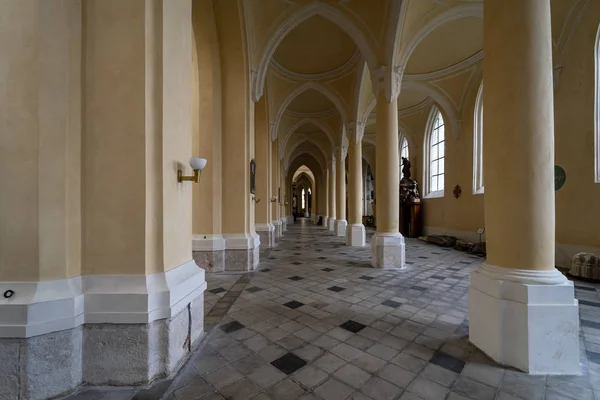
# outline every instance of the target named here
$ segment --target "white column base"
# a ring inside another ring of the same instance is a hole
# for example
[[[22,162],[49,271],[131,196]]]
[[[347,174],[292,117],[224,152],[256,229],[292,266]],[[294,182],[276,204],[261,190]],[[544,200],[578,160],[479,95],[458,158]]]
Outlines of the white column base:
[[[542,271],[513,269],[484,264],[471,274],[471,284],[469,290],[469,333],[470,341],[490,357],[499,363],[520,369],[531,374],[576,374],[580,372],[579,363],[579,329],[578,302],[574,297],[574,286],[557,270]]]
[[[365,228],[363,224],[351,224],[346,227],[346,245],[354,247],[361,247],[365,246],[366,242],[366,233]]]
[[[263,224],[261,223],[255,223],[255,229],[260,238],[260,246],[269,248],[275,246],[275,236],[276,238],[275,229],[275,225],[270,223]]]
[[[371,244],[371,266],[376,268],[393,269],[401,269],[405,267],[405,244],[404,237],[399,233],[377,233],[372,237]]]
[[[322,225],[323,227],[328,228],[328,223],[329,217],[327,216],[323,216]]]
[[[345,237],[346,233],[347,221],[345,220],[336,220],[335,223],[335,235],[338,236]]]
[[[329,218],[328,221],[328,230],[332,232],[335,232],[335,218]]]
[[[274,220],[273,223],[275,231],[275,236],[277,242],[282,235],[282,224],[280,220]]]
[[[288,231],[287,230],[287,221],[286,217],[285,217],[281,219],[282,228],[282,232]]]

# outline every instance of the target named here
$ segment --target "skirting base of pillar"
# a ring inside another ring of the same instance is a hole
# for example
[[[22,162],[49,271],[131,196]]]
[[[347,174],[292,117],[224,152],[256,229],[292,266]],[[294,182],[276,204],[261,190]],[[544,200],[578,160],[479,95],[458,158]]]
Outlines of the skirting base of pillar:
[[[361,247],[365,246],[366,242],[366,233],[365,228],[363,224],[352,224],[347,226],[346,231],[346,245],[354,247]]]
[[[190,309],[185,309],[173,317],[142,324],[87,324],[74,328],[27,338],[13,339],[0,337],[0,356],[4,362],[0,372],[0,398],[40,400],[62,395],[75,389],[84,382],[86,386],[128,386],[145,385],[156,379],[163,378],[176,373],[189,353],[187,343],[188,339],[193,348],[204,333],[204,295],[200,294],[190,305]]]
[[[326,228],[328,228],[328,223],[329,217],[327,216],[323,216],[322,223],[321,227],[322,226]]]
[[[225,240],[222,235],[200,234],[194,234],[192,240],[193,258],[197,265],[202,268],[207,272],[223,272],[225,267],[224,260]]]
[[[272,248],[275,244],[275,226],[272,224],[256,224],[256,231],[260,238],[260,248]]]
[[[336,236],[345,237],[346,233],[347,221],[345,220],[336,220],[335,223],[335,234]]]
[[[280,220],[278,220],[273,222],[274,227],[275,243],[277,243],[282,236],[282,225]]]
[[[288,231],[287,230],[287,221],[285,217],[281,219],[282,227],[282,232]]]
[[[335,223],[336,219],[334,218],[329,218],[328,221],[328,230],[332,232],[335,232]]]
[[[372,237],[371,244],[371,266],[376,268],[393,269],[401,269],[405,267],[405,244],[404,237],[399,233],[377,233]]]
[[[579,327],[578,302],[574,297],[574,286],[556,269],[547,271],[521,270],[500,267],[484,264],[472,273],[468,297],[469,303],[469,340],[491,358],[501,364],[517,368],[531,374],[576,374],[580,373],[579,358]]]

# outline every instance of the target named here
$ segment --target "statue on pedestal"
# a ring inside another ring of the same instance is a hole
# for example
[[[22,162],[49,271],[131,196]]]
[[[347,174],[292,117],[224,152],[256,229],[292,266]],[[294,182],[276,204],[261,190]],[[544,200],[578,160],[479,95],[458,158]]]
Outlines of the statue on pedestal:
[[[420,199],[417,187],[417,183],[416,180],[410,179],[411,173],[410,169],[411,165],[410,161],[406,158],[402,156],[402,172],[403,176],[400,182],[400,200],[402,204],[420,203]]]

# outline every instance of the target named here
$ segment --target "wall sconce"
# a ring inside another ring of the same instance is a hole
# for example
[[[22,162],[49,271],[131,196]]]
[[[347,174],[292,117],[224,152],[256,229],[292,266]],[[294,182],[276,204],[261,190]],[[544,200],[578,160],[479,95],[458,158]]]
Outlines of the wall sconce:
[[[260,201],[260,199],[258,199],[254,196],[252,196],[252,199],[257,205]]]
[[[271,197],[270,201],[273,202],[273,203],[278,201],[278,196],[273,196],[275,197]]]
[[[190,176],[184,176],[182,170],[178,168],[177,175],[177,182],[190,181],[198,183],[200,178],[200,172],[206,167],[207,160],[203,158],[197,158],[191,157],[189,161],[191,167],[193,168],[194,174]]]

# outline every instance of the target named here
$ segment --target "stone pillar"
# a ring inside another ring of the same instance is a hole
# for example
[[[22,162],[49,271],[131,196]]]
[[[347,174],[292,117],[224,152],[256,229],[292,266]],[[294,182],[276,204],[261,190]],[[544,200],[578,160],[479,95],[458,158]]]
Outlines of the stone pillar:
[[[225,240],[222,235],[222,154],[221,105],[221,77],[219,65],[215,60],[219,58],[219,52],[214,13],[212,3],[194,1],[192,9],[193,45],[192,62],[192,148],[193,154],[208,160],[207,164],[201,175],[201,183],[193,185],[192,240],[193,258],[199,266],[209,272],[220,272],[224,270],[225,248]]]
[[[487,0],[484,11],[484,62],[485,78],[484,101],[484,133],[485,212],[488,261],[472,273],[469,294],[470,341],[497,362],[536,374],[575,374],[579,372],[579,346],[578,305],[572,284],[554,266],[555,247],[553,100],[550,0]]]
[[[282,232],[285,232],[287,229],[287,225],[288,221],[287,216],[287,205],[291,203],[291,199],[288,194],[285,173],[284,163],[283,159],[279,159],[279,171],[280,185],[282,198],[280,201],[280,208],[281,212],[280,213],[282,225]]]
[[[13,292],[0,300],[0,350],[4,360],[0,373],[0,398],[44,399],[57,397],[81,384],[123,386],[145,384],[175,372],[190,348],[203,334],[205,274],[192,259],[192,182],[177,182],[177,168],[190,175],[189,159],[192,155],[192,49],[191,2],[85,2],[59,0],[51,1],[0,2],[0,15],[4,15],[0,40],[0,81],[5,83],[0,101],[0,126],[7,127],[0,136],[0,293]]]
[[[336,158],[334,154],[333,157],[329,162],[329,209],[328,230],[334,232],[335,232],[336,210]]]
[[[248,87],[250,78],[247,72],[247,56],[244,50],[246,33],[240,26],[239,21],[240,5],[236,2],[214,2],[218,38],[220,46],[220,56],[222,80],[222,138],[223,156],[222,160],[223,180],[222,209],[222,229],[226,244],[225,271],[252,271],[257,267],[259,260],[259,251],[260,239],[255,230],[254,211],[255,207],[254,196],[250,192],[250,163],[254,156],[254,105],[248,93],[240,89]]]
[[[360,247],[365,246],[366,242],[366,235],[365,228],[362,222],[363,210],[363,189],[362,154],[362,140],[364,124],[359,123],[351,123],[347,129],[349,142],[348,161],[348,201],[349,211],[348,220],[349,224],[346,230],[346,245]]]
[[[328,229],[329,211],[329,195],[330,197],[329,188],[329,171],[326,167],[323,171],[323,195],[325,199],[324,203],[325,207],[323,211],[323,218],[322,223],[324,227]]]
[[[272,172],[271,179],[271,185],[272,189],[270,202],[272,215],[272,221],[275,231],[275,243],[282,237],[282,227],[279,204],[280,200],[281,192],[279,184],[279,172],[278,149],[278,139],[271,144],[271,168]]]
[[[343,143],[343,145],[338,147],[336,152],[337,160],[337,176],[336,180],[337,184],[337,188],[336,192],[337,196],[337,218],[335,222],[335,235],[345,237],[347,224],[346,215],[346,175],[345,160],[347,153],[347,143]],[[345,142],[347,140],[344,136]]]
[[[374,93],[377,93],[376,118],[376,169],[377,173],[376,200],[376,233],[371,240],[371,266],[379,268],[404,268],[405,256],[405,249],[404,238],[399,232],[399,168],[398,139],[398,122],[397,101],[398,87],[400,78],[398,72],[390,71],[384,67],[377,71],[374,81]]]
[[[255,105],[255,118],[254,123],[255,145],[256,177],[256,193],[254,202],[256,223],[255,228],[257,233],[260,237],[260,247],[273,247],[275,238],[275,227],[271,222],[271,142],[268,127],[266,100],[266,96],[262,96]]]

